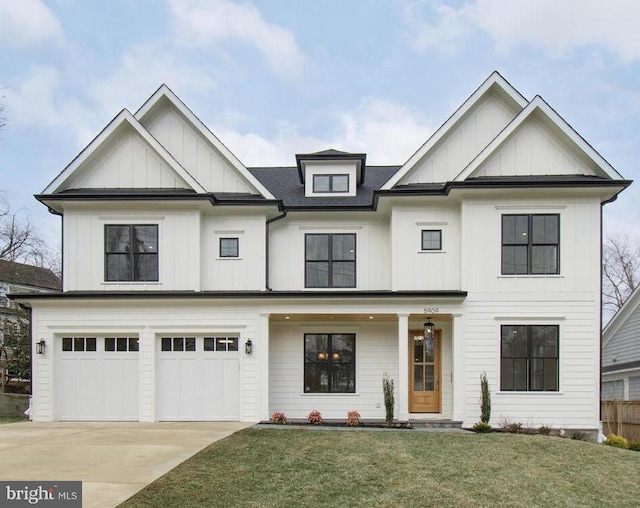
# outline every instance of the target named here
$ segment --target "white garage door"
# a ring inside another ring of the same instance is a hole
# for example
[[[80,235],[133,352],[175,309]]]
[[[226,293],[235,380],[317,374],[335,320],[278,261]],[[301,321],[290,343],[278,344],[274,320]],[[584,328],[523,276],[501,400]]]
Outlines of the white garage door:
[[[60,420],[94,420],[99,421],[138,420],[139,380],[139,368],[138,337],[97,337],[66,337],[57,341],[56,385],[57,415]]]
[[[184,337],[164,337],[159,340],[157,383],[157,415],[159,420],[170,421],[194,421],[239,420],[239,364],[240,354],[238,349],[239,337]]]

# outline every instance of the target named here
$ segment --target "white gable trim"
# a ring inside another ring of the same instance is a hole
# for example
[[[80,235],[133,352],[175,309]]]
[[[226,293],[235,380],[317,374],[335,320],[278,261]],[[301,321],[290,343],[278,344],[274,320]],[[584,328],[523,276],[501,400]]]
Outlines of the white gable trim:
[[[640,286],[637,286],[620,308],[606,325],[603,331],[603,347],[609,342],[620,328],[624,325],[627,320],[640,304]]]
[[[71,176],[113,133],[116,129],[124,123],[128,123],[157,153],[164,161],[171,168],[195,191],[199,193],[205,193],[207,192],[189,173],[184,167],[180,165],[166,149],[149,133],[127,109],[123,109],[80,153],[42,192],[44,194],[54,194]]]
[[[144,117],[156,104],[160,100],[165,97],[172,103],[207,140],[210,144],[214,146],[231,164],[253,187],[257,189],[264,198],[273,200],[276,199],[248,170],[242,163],[208,128],[180,99],[166,84],[162,84],[158,89],[139,109],[135,114],[136,119],[141,121]]]
[[[410,172],[413,168],[457,123],[494,85],[499,87],[523,109],[527,104],[527,100],[509,83],[495,70],[453,114],[447,120],[411,157],[398,171],[393,177],[386,182],[382,188],[384,190],[390,190],[406,175]]]
[[[622,179],[621,175],[590,145],[557,113],[539,96],[536,96],[502,131],[486,146],[466,168],[455,177],[454,181],[462,181],[469,177],[482,163],[486,161],[503,142],[528,118],[536,111],[539,111],[559,128],[568,137],[570,141],[588,157],[613,180]]]

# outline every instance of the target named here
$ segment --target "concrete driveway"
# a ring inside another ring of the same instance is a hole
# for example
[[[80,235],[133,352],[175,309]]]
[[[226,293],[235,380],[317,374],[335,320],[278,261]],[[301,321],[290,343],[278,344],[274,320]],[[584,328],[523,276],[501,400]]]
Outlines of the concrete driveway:
[[[5,480],[49,480],[53,481],[78,480],[83,481],[83,507],[107,508],[116,506],[177,465],[212,443],[252,424],[251,423],[229,422],[106,423],[72,422],[22,422],[0,425],[0,479]]]

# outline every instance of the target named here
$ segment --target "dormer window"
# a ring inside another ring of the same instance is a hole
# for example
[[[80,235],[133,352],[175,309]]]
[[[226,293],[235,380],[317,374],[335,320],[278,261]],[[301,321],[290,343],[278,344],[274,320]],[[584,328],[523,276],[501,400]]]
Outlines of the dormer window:
[[[313,174],[313,193],[349,193],[349,174]]]

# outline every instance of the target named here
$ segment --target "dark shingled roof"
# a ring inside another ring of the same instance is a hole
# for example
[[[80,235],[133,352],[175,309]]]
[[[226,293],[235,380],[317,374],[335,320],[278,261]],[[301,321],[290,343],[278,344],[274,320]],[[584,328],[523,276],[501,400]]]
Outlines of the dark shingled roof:
[[[10,261],[4,260],[0,260],[0,282],[29,286],[45,289],[57,290],[61,290],[61,281],[52,271],[48,269]]]
[[[317,197],[305,197],[305,189],[297,177],[297,167],[280,167],[248,168],[251,173],[277,198],[282,200],[285,208],[313,209],[318,208],[369,208],[373,206],[374,196],[374,191],[379,190],[388,179],[397,172],[400,166],[367,166],[367,180],[361,185],[357,186],[356,196]]]

